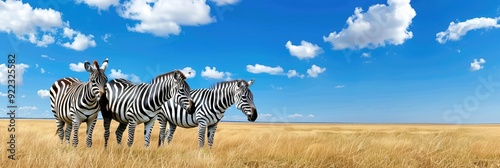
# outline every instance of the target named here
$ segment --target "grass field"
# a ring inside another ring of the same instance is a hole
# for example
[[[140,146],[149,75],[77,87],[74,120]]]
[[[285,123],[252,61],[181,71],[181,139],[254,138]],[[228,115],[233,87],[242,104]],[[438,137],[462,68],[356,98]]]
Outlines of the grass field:
[[[372,125],[338,124],[275,124],[253,123],[220,123],[216,135],[213,149],[198,149],[196,129],[186,129],[178,128],[171,144],[158,148],[158,122],[155,126],[150,147],[146,149],[144,145],[142,124],[136,130],[134,145],[130,149],[126,145],[126,134],[122,146],[117,145],[114,133],[118,123],[113,122],[110,140],[110,146],[105,150],[103,146],[103,131],[102,120],[98,121],[94,134],[93,148],[85,148],[84,123],[80,130],[80,143],[77,148],[61,144],[55,132],[55,120],[16,120],[16,161],[8,160],[7,144],[9,140],[7,132],[8,120],[0,120],[1,140],[0,146],[1,156],[0,163],[1,167],[143,167],[211,167],[500,167],[500,125]]]

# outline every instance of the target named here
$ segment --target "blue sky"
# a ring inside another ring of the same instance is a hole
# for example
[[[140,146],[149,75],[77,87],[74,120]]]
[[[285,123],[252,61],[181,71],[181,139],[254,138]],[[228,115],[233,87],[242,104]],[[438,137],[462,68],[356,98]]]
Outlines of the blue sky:
[[[232,79],[256,79],[255,84],[251,87],[259,113],[258,121],[286,122],[427,123],[500,123],[500,77],[499,73],[500,3],[494,0],[457,2],[448,0],[429,3],[418,0],[405,0],[335,1],[261,0],[155,1],[133,0],[129,1],[107,0],[96,2],[84,0],[68,1],[43,0],[39,1],[0,1],[0,52],[5,56],[0,65],[0,95],[4,97],[0,107],[1,116],[6,116],[6,62],[8,53],[17,54],[17,93],[18,117],[52,117],[47,91],[55,80],[64,77],[76,77],[86,82],[89,73],[82,71],[84,61],[103,60],[109,57],[109,65],[106,73],[110,79],[121,77],[137,82],[149,82],[154,76],[177,69],[193,72],[187,80],[192,88],[205,88],[217,82]],[[226,113],[224,121],[245,121],[246,117],[233,106]]]

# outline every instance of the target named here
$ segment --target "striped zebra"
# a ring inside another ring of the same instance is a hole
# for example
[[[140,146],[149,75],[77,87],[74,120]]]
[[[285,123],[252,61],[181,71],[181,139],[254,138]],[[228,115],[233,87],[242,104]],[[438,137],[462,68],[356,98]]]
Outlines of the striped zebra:
[[[201,149],[204,145],[204,135],[207,128],[208,132],[207,136],[210,149],[213,143],[214,137],[218,122],[222,119],[227,108],[234,104],[236,104],[237,109],[241,110],[247,116],[248,120],[254,122],[257,118],[257,111],[253,101],[253,95],[249,88],[254,82],[254,78],[248,82],[244,80],[239,80],[220,82],[208,89],[197,89],[191,91],[191,95],[195,104],[195,109],[191,111],[187,111],[176,105],[171,101],[166,102],[162,107],[162,112],[158,114],[158,118],[160,125],[160,135],[159,146],[162,146],[164,143],[167,121],[169,125],[168,138],[168,143],[170,143],[177,126],[188,128],[198,127],[198,134],[199,146]]]
[[[107,147],[110,132],[109,132],[111,120],[112,119],[119,122],[119,126],[115,132],[118,144],[121,144],[122,135],[128,125],[129,128],[128,141],[129,148],[133,144],[134,136],[134,132],[137,125],[143,123],[145,124],[144,133],[145,137],[145,146],[148,147],[150,142],[151,131],[156,120],[157,113],[160,112],[161,105],[171,98],[177,103],[181,104],[184,109],[190,109],[194,106],[190,94],[190,88],[185,80],[186,78],[182,72],[178,70],[174,70],[174,71],[155,77],[150,84],[143,83],[139,84],[134,84],[127,80],[123,79],[115,79],[108,82],[107,86],[108,90],[101,102],[103,119],[104,119],[105,137],[105,147]]]
[[[92,134],[100,108],[98,101],[106,91],[107,76],[104,74],[108,64],[108,59],[106,59],[99,68],[97,61],[94,61],[92,67],[87,60],[84,64],[85,70],[90,73],[88,82],[82,82],[75,78],[68,77],[57,80],[51,87],[50,92],[51,109],[56,119],[57,128],[57,132],[62,144],[65,135],[67,144],[69,144],[71,132],[73,128],[73,146],[76,147],[78,143],[78,132],[81,122],[87,122],[87,128],[86,132],[87,136],[86,143],[87,147],[91,147],[92,143]],[[66,130],[64,136],[64,127],[66,124]]]

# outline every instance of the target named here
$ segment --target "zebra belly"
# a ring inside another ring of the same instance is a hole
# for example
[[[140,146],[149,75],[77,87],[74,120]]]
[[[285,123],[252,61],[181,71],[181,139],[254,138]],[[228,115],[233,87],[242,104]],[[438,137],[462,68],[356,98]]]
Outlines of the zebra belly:
[[[75,112],[76,115],[81,122],[85,122],[89,120],[91,121],[96,119],[98,115],[98,111],[96,110],[87,110],[83,111],[79,111]]]
[[[184,128],[190,128],[197,127],[198,125],[198,123],[194,115],[186,114],[188,113],[184,113],[176,116],[175,115],[173,116],[171,115],[167,116],[168,120],[175,125]]]

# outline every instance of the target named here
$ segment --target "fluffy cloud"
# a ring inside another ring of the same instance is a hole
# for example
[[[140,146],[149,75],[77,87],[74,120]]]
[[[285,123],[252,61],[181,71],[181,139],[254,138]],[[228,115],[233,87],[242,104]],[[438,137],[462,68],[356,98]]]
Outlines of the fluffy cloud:
[[[362,53],[362,57],[367,57],[365,58],[371,57],[371,54],[369,53]]]
[[[301,114],[296,113],[291,115],[287,116],[290,118],[300,118],[304,116]]]
[[[0,96],[4,97],[8,96],[8,93],[4,93],[0,92]]]
[[[69,66],[70,70],[77,72],[82,72],[86,71],[84,65],[84,63],[80,62],[76,63],[78,64],[72,63],[70,63]]]
[[[45,58],[51,60],[55,60],[55,59],[43,54],[43,55],[40,56],[43,58]]]
[[[470,70],[472,71],[476,71],[484,68],[483,64],[487,62],[482,58],[480,58],[479,61],[477,59],[473,59],[475,60],[469,65],[471,65]]]
[[[15,64],[15,84],[17,85],[21,85],[23,82],[23,77],[24,73],[29,66],[29,65],[21,63],[19,64]],[[0,64],[0,84],[4,85],[8,85],[8,69],[9,69],[6,64]]]
[[[96,43],[94,39],[93,41],[94,36],[90,34],[91,35],[85,35],[79,32],[69,28],[65,27],[63,30],[64,37],[71,39],[69,40],[74,40],[72,43],[68,42],[62,44],[62,46],[79,51],[82,51],[90,47],[95,47],[96,45]],[[73,36],[76,35],[75,37]]]
[[[289,70],[287,74],[288,78],[297,77],[302,78],[306,75],[303,74],[300,74],[295,70]]]
[[[95,7],[99,9],[97,10],[106,10],[111,6],[118,6],[119,4],[119,0],[76,0],[77,3],[84,3],[91,7]]]
[[[310,59],[315,57],[319,54],[322,53],[322,49],[318,46],[309,42],[305,41],[301,41],[301,44],[299,45],[293,45],[290,40],[285,45],[285,46],[289,51],[292,56],[295,56],[300,59]]]
[[[181,31],[181,26],[195,26],[207,24],[214,22],[216,20],[210,16],[210,7],[207,5],[205,0],[194,0],[190,1],[182,0],[158,0],[154,2],[146,0],[131,0],[123,3],[118,11],[119,15],[124,18],[138,21],[140,22],[131,27],[127,26],[127,30],[142,33],[150,33],[156,36],[160,36],[165,37],[171,34],[178,35]]]
[[[48,32],[62,26],[63,22],[61,18],[61,13],[52,9],[42,9],[38,8],[34,9],[27,3],[25,4],[21,1],[13,1],[9,0],[7,1],[0,1],[0,9],[2,17],[0,17],[0,31],[11,33],[11,32],[18,36],[33,35],[37,34],[38,30],[40,30],[43,32]]]
[[[326,71],[326,68],[322,68],[318,66],[314,65],[311,65],[313,66],[309,69],[307,71],[308,76],[314,78],[318,77],[318,74],[322,73]]]
[[[235,4],[239,2],[239,0],[211,0],[211,1],[216,3],[217,7],[218,6],[230,5]]]
[[[363,13],[363,11],[360,7],[354,9],[354,14],[348,18],[346,22],[348,27],[343,29],[339,32],[333,32],[328,35],[328,37],[323,36],[324,42],[330,42],[335,50],[339,50],[348,48],[351,49],[359,49],[368,47],[372,47],[374,48],[388,44],[398,45],[403,44],[405,40],[413,38],[413,33],[407,29],[412,22],[412,20],[417,14],[410,4],[410,0],[387,0],[388,5],[382,4],[378,4],[370,6],[367,12]]]
[[[180,71],[187,77],[185,78],[194,78],[196,75],[196,71],[190,67],[185,67],[185,68]]]
[[[61,13],[52,9],[45,9],[37,8],[33,9],[30,4],[17,1],[8,0],[6,1],[0,1],[0,23],[0,32],[12,33],[15,34],[18,39],[32,43],[39,47],[46,47],[51,44],[55,43],[56,39],[59,35],[57,33],[65,26],[69,26],[69,22],[63,22]],[[86,36],[80,33],[80,34],[73,44],[62,45],[75,50],[83,50],[87,48],[82,46],[82,42],[86,39],[82,37],[92,37],[92,35]],[[90,42],[93,40],[87,40]],[[95,46],[94,42],[93,46]]]
[[[457,41],[469,31],[473,30],[491,28],[500,28],[500,24],[498,24],[498,19],[499,21],[500,17],[494,18],[488,18],[482,17],[480,18],[475,18],[467,20],[464,22],[451,22],[446,31],[440,32],[436,34],[436,40],[440,43],[442,44],[449,40],[453,41]]]
[[[40,69],[42,74],[46,72],[44,69],[45,68],[42,68]]]
[[[115,69],[111,69],[111,73],[108,76],[111,78],[116,79],[120,78],[129,80],[134,83],[142,83],[142,82],[138,76],[134,74],[126,74],[122,73],[122,71],[120,69],[116,70]]]
[[[37,92],[38,96],[40,96],[42,98],[46,98],[50,96],[50,94],[49,90],[38,90]]]
[[[223,72],[217,71],[215,67],[212,67],[206,66],[204,71],[201,72],[201,76],[208,79],[210,78],[215,79],[220,79],[231,80],[231,78],[232,74],[229,72]]]
[[[283,68],[279,67],[281,66],[272,67],[266,66],[264,65],[256,64],[254,65],[248,65],[246,66],[246,70],[251,73],[257,74],[260,73],[267,73],[273,75],[278,75],[283,74]]]

